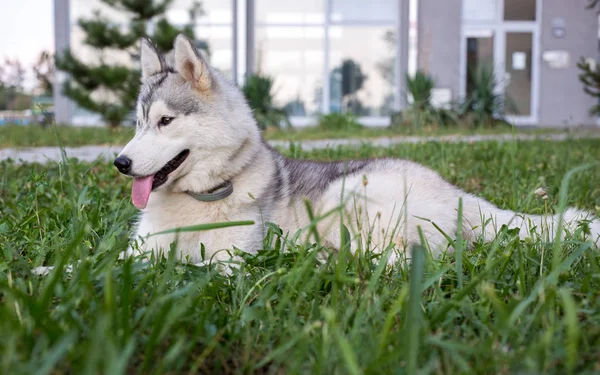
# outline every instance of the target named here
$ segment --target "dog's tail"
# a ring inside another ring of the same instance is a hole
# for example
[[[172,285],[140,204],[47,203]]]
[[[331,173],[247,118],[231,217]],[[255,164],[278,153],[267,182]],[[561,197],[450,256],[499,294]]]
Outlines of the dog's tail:
[[[489,202],[474,196],[465,196],[463,207],[463,230],[468,238],[474,239],[483,234],[485,241],[493,240],[502,226],[506,225],[509,229],[518,228],[520,237],[525,238],[536,236],[542,240],[551,241],[555,239],[558,229],[561,228],[563,238],[565,232],[572,233],[579,227],[583,228],[587,240],[591,240],[600,246],[600,221],[594,215],[589,212],[572,208],[567,209],[563,214],[535,215],[529,215],[501,209]]]

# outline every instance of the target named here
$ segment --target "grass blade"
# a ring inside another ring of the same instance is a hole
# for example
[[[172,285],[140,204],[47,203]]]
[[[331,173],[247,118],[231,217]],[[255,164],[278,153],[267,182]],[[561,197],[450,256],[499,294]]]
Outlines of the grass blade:
[[[205,231],[224,228],[240,226],[247,226],[256,224],[254,221],[232,221],[234,222],[213,223],[207,224],[203,224],[181,227],[150,234],[148,237],[159,235],[174,233],[193,232]]]
[[[424,269],[425,241],[423,233],[419,226],[419,234],[421,238],[421,246],[413,246],[412,250],[411,265],[411,276],[409,290],[409,298],[407,306],[408,313],[407,316],[407,327],[408,363],[408,374],[416,374],[417,368],[419,354],[420,340],[419,334],[421,330],[422,324],[421,297]]]

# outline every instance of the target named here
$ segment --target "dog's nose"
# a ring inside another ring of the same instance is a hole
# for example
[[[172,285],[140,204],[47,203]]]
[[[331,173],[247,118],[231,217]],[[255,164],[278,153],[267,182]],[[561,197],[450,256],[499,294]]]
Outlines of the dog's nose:
[[[114,164],[120,172],[124,174],[128,174],[130,172],[132,161],[128,157],[124,156],[120,156],[115,159]]]

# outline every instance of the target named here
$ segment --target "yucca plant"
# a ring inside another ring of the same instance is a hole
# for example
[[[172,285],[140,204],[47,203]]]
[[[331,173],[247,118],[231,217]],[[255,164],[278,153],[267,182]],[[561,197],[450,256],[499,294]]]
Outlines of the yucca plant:
[[[392,126],[404,125],[409,125],[413,130],[424,127],[434,127],[447,126],[455,124],[457,120],[457,116],[450,110],[434,107],[431,102],[432,91],[435,86],[435,80],[429,75],[421,71],[417,71],[414,76],[406,75],[406,81],[407,93],[412,99],[412,103],[410,107],[398,114],[392,116]]]
[[[418,109],[425,109],[431,107],[431,99],[432,91],[435,86],[435,81],[431,76],[421,71],[417,71],[413,78],[408,74],[406,75],[407,89],[413,99],[413,108]]]
[[[514,107],[509,98],[504,94],[497,92],[495,88],[499,83],[492,67],[488,66],[482,66],[477,69],[473,69],[468,72],[468,90],[467,97],[463,105],[462,113],[468,117],[472,114],[473,125],[476,127],[493,127],[497,125],[506,123],[504,119],[506,110]]]
[[[258,74],[253,74],[248,77],[242,89],[247,101],[253,111],[259,127],[263,130],[269,127],[274,127],[279,128],[283,125],[290,126],[288,116],[284,110],[275,106],[273,102],[273,95],[272,91],[274,81],[271,77]]]

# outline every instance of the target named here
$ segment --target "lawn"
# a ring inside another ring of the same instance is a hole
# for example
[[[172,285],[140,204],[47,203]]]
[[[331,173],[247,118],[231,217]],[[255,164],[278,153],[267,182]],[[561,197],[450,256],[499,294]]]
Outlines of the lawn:
[[[123,127],[115,129],[111,129],[104,127],[87,127],[53,126],[46,128],[34,125],[30,126],[9,125],[0,127],[0,148],[15,147],[58,146],[106,145],[124,145],[134,135],[134,127]],[[389,128],[385,127],[371,128],[366,127],[348,130],[342,129],[311,128],[269,129],[264,132],[264,138],[276,140],[297,140],[295,141],[335,138],[394,137],[392,136],[413,135],[430,136],[459,134],[508,134],[512,133],[537,134],[546,134],[566,131],[562,129],[535,128],[531,129],[514,129],[505,126],[496,128],[475,130],[459,128],[443,128],[439,129],[425,128],[412,133],[409,128]]]
[[[103,145],[125,145],[133,136],[134,132],[134,128],[130,127],[122,127],[115,129],[110,129],[106,127],[91,127],[51,126],[46,128],[35,125],[26,126],[14,125],[7,125],[5,126],[0,126],[0,148],[15,147],[64,146]]]
[[[567,234],[560,243],[549,244],[536,240],[520,240],[510,228],[503,228],[497,239],[462,252],[459,263],[454,252],[433,260],[419,246],[414,249],[412,265],[403,262],[388,268],[380,256],[367,250],[352,257],[346,252],[332,253],[324,264],[316,260],[317,252],[328,251],[317,244],[290,244],[273,224],[258,256],[247,256],[244,267],[224,276],[209,268],[176,263],[172,257],[149,262],[116,259],[125,248],[135,212],[129,199],[130,181],[120,176],[107,161],[88,164],[71,161],[67,164],[27,165],[0,162],[0,221],[0,374],[60,373],[192,373],[347,374],[460,373],[591,373],[600,371],[600,253],[576,234]],[[518,209],[531,213],[549,212],[558,204],[562,192],[567,203],[598,212],[600,206],[600,167],[596,166],[573,174],[566,191],[559,189],[566,175],[572,168],[600,161],[600,140],[573,140],[562,142],[525,142],[457,144],[432,143],[399,145],[391,148],[343,148],[304,152],[297,146],[285,152],[290,156],[325,160],[390,156],[409,158],[426,164],[466,190],[481,195],[504,208]],[[45,277],[32,276],[30,269],[39,265],[56,265],[54,272]],[[533,193],[540,186],[549,193],[547,201]],[[63,272],[66,263],[76,264],[71,272]],[[277,251],[283,244],[291,249],[287,254]]]

